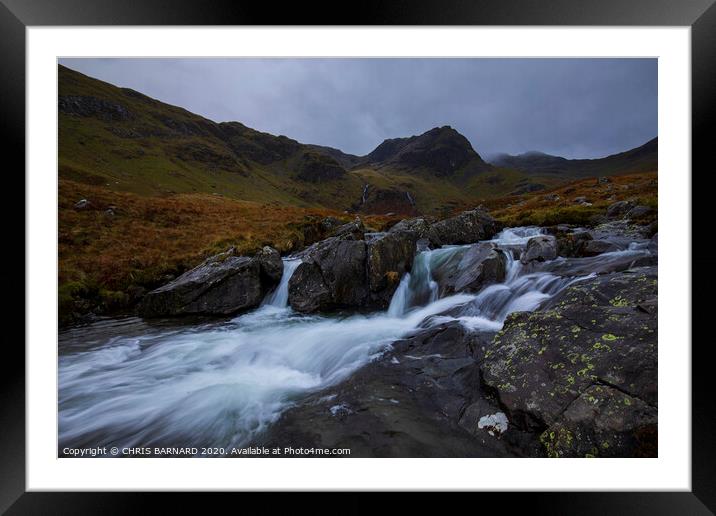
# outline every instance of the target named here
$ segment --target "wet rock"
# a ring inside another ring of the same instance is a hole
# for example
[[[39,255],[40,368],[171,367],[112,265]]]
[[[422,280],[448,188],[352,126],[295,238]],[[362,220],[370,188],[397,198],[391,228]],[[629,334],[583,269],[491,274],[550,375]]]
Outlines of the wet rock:
[[[650,240],[647,249],[653,254],[657,254],[658,252],[658,233],[655,233]]]
[[[458,292],[476,292],[488,285],[504,281],[506,273],[506,267],[507,259],[504,253],[496,248],[494,244],[485,242],[471,246],[462,256],[457,266],[452,268],[452,273],[440,283],[441,294],[446,295]]]
[[[255,257],[236,256],[233,249],[211,257],[198,266],[159,288],[148,293],[140,306],[140,314],[145,317],[156,317],[194,314],[217,315],[227,315],[258,306],[265,295],[277,282],[267,274],[262,274],[263,264],[269,263],[267,256]]]
[[[540,235],[531,238],[528,242],[526,247],[520,259],[523,264],[526,264],[533,261],[537,261],[541,262],[555,259],[557,256],[557,247],[556,238],[551,235]]]
[[[584,449],[601,451],[604,428],[614,432],[610,442],[621,456],[633,456],[647,453],[651,440],[641,441],[656,430],[649,426],[657,407],[657,279],[655,266],[583,280],[566,289],[546,303],[541,312],[519,312],[511,314],[485,354],[482,371],[485,384],[493,388],[512,423],[541,432],[546,454],[565,456],[579,456]],[[598,409],[597,417],[591,419],[583,414],[585,401]],[[616,403],[635,408],[620,413],[614,409]],[[595,387],[600,387],[599,396],[594,396]],[[643,310],[642,305],[650,306],[652,310]]]
[[[278,284],[282,278],[283,272],[283,263],[279,252],[275,249],[265,245],[257,254],[255,258],[259,263],[261,272],[267,280],[265,284]]]
[[[393,348],[378,360],[370,363],[337,385],[310,396],[298,406],[287,411],[262,439],[262,444],[269,445],[291,442],[293,447],[350,447],[352,457],[493,457],[534,455],[539,449],[538,437],[508,425],[504,433],[499,435],[483,424],[480,429],[480,420],[500,412],[499,405],[482,390],[475,353],[478,342],[473,334],[458,323],[448,323],[423,330],[394,343]],[[506,428],[500,419],[500,428]]]
[[[338,237],[332,237],[315,244],[306,250],[302,258],[303,262],[299,265],[289,281],[289,302],[293,309],[306,313],[321,310],[329,310],[345,307],[359,307],[364,305],[368,295],[368,288],[366,274],[366,243],[362,240],[355,240]]]
[[[371,293],[369,303],[372,307],[387,308],[403,274],[411,269],[416,250],[417,234],[411,231],[393,231],[379,236],[367,242],[367,269],[368,285]]]
[[[613,243],[605,240],[591,240],[585,241],[581,248],[581,256],[595,256],[607,252],[611,252],[618,251],[619,247]]]
[[[464,212],[454,217],[436,222],[432,227],[435,231],[438,238],[442,245],[463,244],[470,244],[475,243],[481,240],[486,240],[492,238],[501,228],[501,224],[484,211],[476,210]]]

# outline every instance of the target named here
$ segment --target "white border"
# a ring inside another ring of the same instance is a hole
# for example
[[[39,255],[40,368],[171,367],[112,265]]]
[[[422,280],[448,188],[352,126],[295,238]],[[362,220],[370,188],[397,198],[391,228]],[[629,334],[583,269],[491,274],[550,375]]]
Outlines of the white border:
[[[27,490],[142,490],[327,489],[592,490],[690,490],[691,416],[690,377],[690,28],[681,28],[326,28],[29,28],[27,35],[27,349]],[[109,56],[525,56],[578,57],[631,56],[659,57],[659,152],[661,216],[660,223],[659,412],[659,459],[519,459],[332,459],[328,462],[312,459],[56,459],[56,323],[57,125],[57,56]]]

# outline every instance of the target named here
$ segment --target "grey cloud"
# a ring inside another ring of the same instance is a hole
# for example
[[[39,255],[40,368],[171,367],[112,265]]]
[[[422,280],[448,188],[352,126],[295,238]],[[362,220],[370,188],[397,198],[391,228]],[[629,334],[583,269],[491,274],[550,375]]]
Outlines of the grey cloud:
[[[419,134],[435,126],[451,125],[465,135],[483,156],[499,152],[518,153],[534,150],[570,157],[598,157],[635,147],[657,135],[657,59],[244,59],[61,59],[66,66],[114,84],[135,89],[167,103],[178,105],[216,121],[236,120],[254,128],[275,134],[283,134],[303,142],[332,146],[353,154],[367,154],[384,139]]]

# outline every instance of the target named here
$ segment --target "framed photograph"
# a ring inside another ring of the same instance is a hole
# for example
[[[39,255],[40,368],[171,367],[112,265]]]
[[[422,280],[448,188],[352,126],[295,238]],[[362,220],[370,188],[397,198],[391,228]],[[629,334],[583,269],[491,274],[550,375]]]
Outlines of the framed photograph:
[[[710,292],[709,258],[692,257],[692,238],[707,234],[709,184],[693,189],[694,170],[710,156],[707,131],[713,124],[716,9],[711,2],[493,2],[369,7],[350,20],[311,16],[318,7],[275,12],[268,8],[192,1],[134,6],[64,0],[4,3],[0,11],[6,70],[1,93],[8,155],[16,157],[15,191],[24,190],[24,235],[20,238],[19,207],[6,206],[8,222],[24,245],[24,352],[12,345],[3,380],[2,508],[10,514],[45,513],[68,503],[73,513],[134,510],[145,491],[467,491],[500,505],[488,492],[521,491],[539,513],[676,512],[711,514],[714,509],[713,405],[706,382],[710,360],[692,325],[710,304],[692,297],[692,276],[699,279],[693,294]],[[5,283],[23,291],[15,272]]]

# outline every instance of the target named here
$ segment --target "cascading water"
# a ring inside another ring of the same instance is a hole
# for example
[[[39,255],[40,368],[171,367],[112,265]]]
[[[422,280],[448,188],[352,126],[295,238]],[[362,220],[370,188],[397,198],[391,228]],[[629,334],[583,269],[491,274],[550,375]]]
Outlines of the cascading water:
[[[273,306],[279,308],[284,308],[288,306],[288,284],[291,277],[301,261],[300,259],[295,258],[291,259],[283,259],[283,274],[280,282],[273,292],[269,293],[262,303],[262,306]]]
[[[300,260],[286,258],[281,283],[265,300],[260,308],[228,321],[183,327],[172,323],[147,323],[139,319],[108,320],[60,334],[59,380],[59,448],[91,446],[243,446],[308,393],[333,385],[388,349],[391,343],[421,326],[456,320],[477,331],[499,331],[509,312],[533,309],[571,283],[582,279],[602,263],[631,263],[650,252],[640,243],[629,249],[582,259],[557,259],[534,268],[520,265],[518,254],[530,237],[540,233],[538,228],[511,228],[500,233],[492,240],[507,256],[506,280],[473,294],[459,294],[440,299],[440,279],[456,269],[469,246],[455,246],[421,252],[416,256],[411,273],[403,276],[386,313],[345,317],[295,314],[287,305],[288,283]]]

